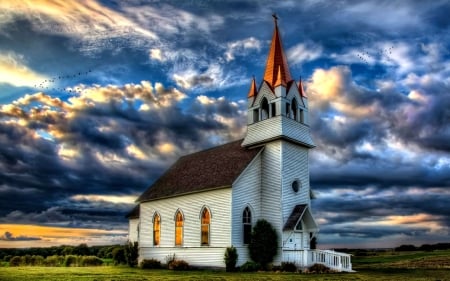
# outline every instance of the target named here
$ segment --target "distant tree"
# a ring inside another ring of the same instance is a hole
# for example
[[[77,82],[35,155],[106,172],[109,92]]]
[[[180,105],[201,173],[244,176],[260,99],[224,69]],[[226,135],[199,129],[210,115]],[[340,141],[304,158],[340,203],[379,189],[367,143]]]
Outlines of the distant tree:
[[[249,246],[249,251],[251,259],[262,266],[266,271],[269,263],[273,261],[273,259],[277,253],[278,249],[278,236],[276,231],[269,222],[263,219],[257,221],[253,229],[251,236],[251,240]]]
[[[86,256],[90,254],[89,248],[86,243],[82,243],[74,248],[73,253],[73,254],[77,255]]]
[[[74,247],[70,246],[64,246],[63,250],[61,251],[64,256],[70,255],[74,254]]]
[[[418,249],[413,245],[402,245],[400,246],[395,248],[394,250],[397,251],[415,251]]]

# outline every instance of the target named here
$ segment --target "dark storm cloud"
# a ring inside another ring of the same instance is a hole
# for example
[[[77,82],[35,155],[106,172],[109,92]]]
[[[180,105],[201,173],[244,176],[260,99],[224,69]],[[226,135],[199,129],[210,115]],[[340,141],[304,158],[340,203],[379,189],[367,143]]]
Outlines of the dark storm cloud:
[[[448,53],[450,38],[447,0],[428,3],[417,1],[345,1],[333,2],[319,1],[233,2],[211,1],[179,2],[135,1],[110,4],[103,3],[93,9],[102,13],[93,15],[74,2],[69,4],[70,13],[50,14],[42,7],[35,7],[39,16],[21,6],[0,24],[1,53],[14,52],[19,67],[26,67],[47,77],[92,69],[89,75],[62,80],[53,86],[72,88],[70,93],[50,90],[43,94],[14,99],[10,95],[0,112],[0,222],[33,223],[78,227],[127,228],[123,216],[133,205],[73,197],[80,194],[119,195],[138,195],[179,156],[242,136],[245,131],[245,103],[235,102],[245,98],[252,73],[260,83],[273,26],[271,14],[277,12],[285,51],[305,46],[299,57],[290,58],[291,74],[317,86],[307,88],[311,130],[317,147],[311,155],[311,186],[323,195],[314,202],[316,215],[329,221],[320,228],[325,234],[340,233],[346,237],[382,237],[399,233],[406,235],[422,234],[428,229],[421,226],[361,226],[360,221],[371,217],[379,219],[391,215],[427,214],[442,227],[449,226],[448,193],[436,194],[433,189],[447,190],[450,185],[449,166],[450,113]],[[139,82],[148,80],[181,86],[187,93]],[[14,93],[30,93],[41,90],[14,86]],[[403,191],[416,187],[433,193],[407,194]],[[315,81],[315,69],[324,71],[324,79]],[[3,81],[0,87],[11,94],[9,81]],[[359,228],[340,228],[344,223],[353,223]],[[318,87],[334,80],[329,89]],[[391,54],[384,50],[393,46],[395,52]],[[331,216],[327,213],[346,214],[342,216]],[[417,93],[418,98],[410,98],[412,92]],[[390,191],[398,195],[380,194]],[[374,189],[368,193],[360,192],[366,189]],[[105,28],[99,32],[94,26]],[[363,53],[365,61],[357,57]]]
[[[0,235],[0,240],[7,241],[31,241],[40,240],[42,239],[38,237],[20,236],[15,236],[10,232],[6,231],[1,237]]]
[[[1,108],[0,139],[0,156],[2,160],[2,173],[0,179],[3,222],[11,222],[51,224],[64,224],[69,226],[112,227],[108,222],[124,222],[124,215],[133,205],[71,200],[62,202],[61,199],[80,194],[136,194],[154,180],[177,155],[188,153],[185,149],[194,150],[213,145],[205,134],[223,135],[227,138],[231,127],[214,119],[212,115],[205,119],[197,118],[195,114],[208,111],[208,107],[197,104],[192,112],[183,112],[177,102],[184,98],[184,94],[173,89],[165,89],[158,85],[154,88],[148,83],[139,85],[128,85],[121,88],[104,88],[84,89],[89,93],[72,97],[68,103],[41,93],[36,95],[27,96]],[[227,106],[228,101],[222,99],[218,104],[224,116],[238,116],[239,107]],[[143,152],[160,156],[149,158],[129,150],[132,144]],[[159,151],[158,147],[168,142],[172,143],[175,152]],[[30,203],[22,204],[14,199],[20,194],[26,196]],[[145,110],[138,110],[134,103],[141,103],[149,107]],[[18,122],[23,122],[27,125],[18,126]]]

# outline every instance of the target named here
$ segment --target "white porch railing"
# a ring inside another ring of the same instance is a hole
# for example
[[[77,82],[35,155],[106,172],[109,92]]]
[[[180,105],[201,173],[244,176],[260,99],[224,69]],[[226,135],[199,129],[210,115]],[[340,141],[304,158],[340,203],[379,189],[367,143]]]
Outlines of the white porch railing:
[[[351,255],[349,254],[337,252],[330,250],[297,250],[283,249],[283,262],[291,262],[295,263],[299,267],[309,267],[316,263],[325,265],[331,269],[338,271],[352,272]]]

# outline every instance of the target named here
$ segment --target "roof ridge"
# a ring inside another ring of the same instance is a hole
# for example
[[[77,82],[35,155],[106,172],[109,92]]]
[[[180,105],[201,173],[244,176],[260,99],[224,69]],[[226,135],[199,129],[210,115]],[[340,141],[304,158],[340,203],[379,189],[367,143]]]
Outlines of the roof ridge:
[[[200,150],[184,155],[183,155],[178,159],[184,158],[184,157],[193,155],[198,154],[203,152],[207,152],[207,151],[220,148],[226,145],[229,145],[237,142],[241,142],[245,139],[238,139],[240,140],[236,140],[222,144],[215,146]]]

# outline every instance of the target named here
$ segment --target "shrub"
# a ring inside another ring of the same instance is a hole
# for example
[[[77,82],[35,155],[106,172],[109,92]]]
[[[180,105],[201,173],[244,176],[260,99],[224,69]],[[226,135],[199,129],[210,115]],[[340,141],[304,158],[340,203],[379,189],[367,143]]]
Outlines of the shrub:
[[[13,256],[11,255],[6,255],[5,257],[4,255],[3,261],[8,262],[10,261]]]
[[[66,257],[65,255],[64,266],[67,267],[75,266],[79,265],[77,263],[77,256],[73,255],[67,255]]]
[[[38,255],[33,255],[31,258],[31,264],[29,265],[36,266],[40,266],[44,265],[44,258],[42,256]]]
[[[243,272],[254,272],[258,271],[261,267],[260,264],[257,263],[252,261],[247,261],[247,262],[243,264],[240,268],[240,271]]]
[[[165,260],[167,268],[169,267],[169,263],[170,264],[174,261],[176,260],[176,255],[174,254],[170,255],[167,255],[165,258]]]
[[[56,255],[52,255],[54,256],[47,256],[47,257],[44,261],[44,265],[46,266],[50,266],[55,267],[60,266],[62,265],[64,261],[64,257]]]
[[[297,270],[297,265],[296,267],[295,263],[291,262],[282,262],[281,265],[281,271],[288,272],[296,272]]]
[[[138,263],[138,242],[128,242],[128,243],[125,247],[124,251],[125,257],[127,264],[131,267],[135,267]]]
[[[83,256],[81,259],[81,266],[101,266],[103,263],[103,261],[99,258],[95,256]]]
[[[124,247],[120,246],[116,246],[112,251],[112,256],[115,265],[122,264],[126,264],[125,252]]]
[[[268,264],[273,261],[274,256],[277,254],[278,248],[278,235],[276,231],[269,222],[263,219],[257,221],[253,229],[251,236],[251,240],[249,246],[249,250],[250,256],[252,260],[258,263],[265,269],[267,269]]]
[[[162,268],[161,263],[159,260],[153,259],[144,259],[140,264],[140,268],[145,269],[158,269]]]
[[[308,268],[308,271],[311,273],[327,273],[332,272],[331,269],[326,266],[325,265],[316,263],[317,264],[315,264]]]
[[[172,270],[183,271],[183,270],[187,270],[189,269],[189,265],[186,261],[182,260],[175,260],[168,264],[168,268]]]
[[[27,266],[31,265],[31,259],[32,259],[31,255],[25,255],[21,257],[21,265],[23,266]]]
[[[226,270],[227,272],[231,272],[235,271],[235,267],[238,257],[237,251],[235,247],[231,246],[232,247],[227,247],[225,252],[224,259],[226,266]]]
[[[9,262],[9,265],[12,267],[20,266],[21,262],[21,257],[19,256],[15,256],[11,258]]]

